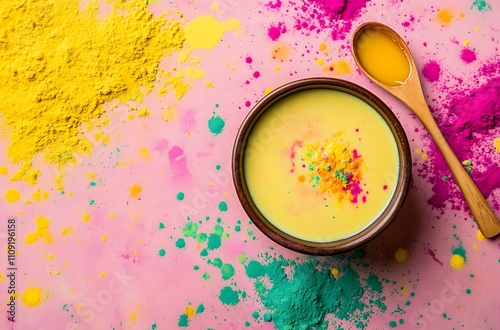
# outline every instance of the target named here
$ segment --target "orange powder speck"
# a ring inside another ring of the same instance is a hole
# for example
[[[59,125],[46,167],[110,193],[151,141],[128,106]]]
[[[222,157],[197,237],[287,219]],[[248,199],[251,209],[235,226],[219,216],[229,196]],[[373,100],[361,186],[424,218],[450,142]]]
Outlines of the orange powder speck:
[[[339,269],[335,268],[332,268],[331,270],[331,274],[336,277],[339,275]]]
[[[331,71],[334,75],[340,75],[351,74],[352,72],[351,68],[350,68],[348,63],[344,60],[339,60],[339,61],[330,64],[330,67],[334,68],[333,69],[333,71]],[[329,72],[330,70],[328,66],[328,68]]]
[[[278,73],[281,69],[281,67],[280,66],[276,66],[275,69]]]
[[[443,9],[438,12],[437,15],[437,21],[443,25],[445,25],[446,26],[450,24],[453,19],[454,15],[454,13],[453,9],[452,9],[446,8],[448,9]]]
[[[53,260],[55,256],[52,252],[51,254],[50,254],[47,256],[49,260]]]
[[[102,242],[106,242],[108,239],[108,237],[107,236],[103,236],[101,239]]]
[[[106,273],[105,272],[101,272],[100,275],[101,277],[105,277],[106,275]]]
[[[195,308],[194,310],[193,306],[189,305],[185,310],[185,312],[184,312],[188,317],[189,318],[193,318],[196,313]]]
[[[316,63],[320,66],[322,66],[324,64],[324,60],[322,59],[317,59]]]
[[[207,82],[205,86],[207,87],[205,88],[209,88],[213,87],[213,83],[211,82]]]
[[[453,254],[449,262],[450,266],[455,269],[461,269],[464,267],[465,263],[465,261],[463,257],[457,254]]]
[[[319,46],[319,49],[322,50],[326,50],[327,45],[325,43],[321,43]]]
[[[112,212],[109,216],[110,219],[114,219],[115,218],[115,214],[113,213]]]
[[[306,178],[305,177],[304,175],[300,175],[298,178],[299,183],[300,182],[304,182]]]
[[[139,186],[135,184],[131,187],[130,188],[130,197],[133,198],[138,198],[142,191],[142,188]]]
[[[14,203],[20,200],[21,197],[20,192],[14,189],[9,189],[5,194],[6,201],[10,203]]]
[[[404,248],[400,248],[395,252],[394,256],[396,260],[396,261],[400,262],[404,262],[406,259],[408,254],[407,250],[403,249]]]
[[[277,44],[279,45],[275,45],[272,49],[272,55],[273,59],[280,60],[285,60],[289,57],[290,53],[289,49],[288,48],[285,44]]]

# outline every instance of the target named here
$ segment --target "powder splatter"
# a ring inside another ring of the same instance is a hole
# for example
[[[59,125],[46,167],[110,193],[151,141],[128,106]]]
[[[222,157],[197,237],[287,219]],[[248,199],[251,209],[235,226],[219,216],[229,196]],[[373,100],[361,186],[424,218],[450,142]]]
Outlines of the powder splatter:
[[[433,259],[435,261],[442,266],[443,266],[443,263],[438,259],[437,258],[435,252],[430,249],[428,249],[427,252]]]
[[[184,34],[177,21],[154,18],[149,11],[146,2],[129,2],[113,1],[110,13],[101,19],[99,4],[92,2],[82,9],[77,0],[62,1],[42,0],[30,4],[29,10],[19,1],[11,1],[0,7],[0,35],[4,36],[3,48],[0,54],[0,80],[4,82],[0,87],[0,109],[5,129],[9,134],[8,155],[13,163],[21,163],[22,169],[12,180],[24,180],[35,184],[40,173],[31,169],[31,161],[37,154],[42,153],[46,162],[62,166],[69,162],[75,163],[77,155],[86,155],[92,151],[92,143],[83,134],[83,123],[89,129],[106,125],[106,121],[97,119],[104,114],[103,104],[114,99],[122,101],[133,100],[141,101],[145,93],[153,90],[161,58],[181,48],[184,41]],[[36,30],[32,25],[37,21]]]
[[[476,55],[474,51],[468,48],[463,48],[460,54],[460,57],[464,62],[469,64],[470,63],[474,62],[476,59]]]
[[[396,260],[396,261],[400,262],[404,262],[407,258],[408,253],[407,250],[402,248],[397,248],[399,249],[395,252],[394,256]]]
[[[238,19],[230,19],[224,22],[220,22],[211,16],[201,15],[186,25],[185,32],[186,40],[186,44],[195,48],[212,49],[220,42],[223,35],[226,31],[234,30],[239,28],[241,24]]]
[[[319,33],[325,30],[329,30],[332,40],[344,40],[346,36],[350,31],[352,27],[352,22],[358,18],[369,0],[354,0],[350,1],[344,0],[301,0],[294,9],[297,13],[296,15],[294,28],[299,31],[307,35],[313,32]]]
[[[436,61],[432,60],[425,64],[422,70],[422,75],[423,73],[424,78],[430,82],[434,82],[438,80],[439,80],[441,70],[439,65]]]
[[[222,212],[226,212],[228,210],[228,206],[226,202],[222,201],[221,201],[218,206],[219,210]]]
[[[494,77],[479,87],[469,90],[458,91],[451,95],[448,102],[441,106],[445,108],[444,115],[436,117],[441,129],[452,149],[460,160],[470,160],[474,166],[470,175],[485,198],[488,198],[495,188],[500,187],[500,169],[487,153],[476,155],[472,152],[475,145],[479,143],[493,130],[500,126],[500,84],[500,77]],[[432,175],[431,179],[433,195],[428,201],[430,205],[439,208],[444,208],[447,202],[451,202],[454,209],[466,207],[465,202],[452,180],[440,180],[445,176],[449,176],[449,170],[436,145],[430,144],[431,154],[435,154],[434,165],[431,171]],[[493,201],[493,207],[499,208],[498,202]],[[488,67],[483,67],[479,72],[488,71]]]
[[[453,19],[454,17],[454,13],[452,9],[451,9],[448,8],[440,10],[437,14],[437,21],[441,24],[445,26],[449,25]]]
[[[180,201],[184,200],[185,196],[186,195],[182,192],[178,192],[176,196],[176,198],[179,202]]]
[[[281,22],[276,25],[271,25],[268,29],[268,35],[273,41],[277,41],[282,34],[287,32],[286,26]]]
[[[353,203],[358,203],[358,197],[361,193],[360,183],[362,179],[362,172],[363,158],[354,150],[340,143],[336,142],[341,135],[337,136],[322,143],[317,143],[304,146],[304,150],[302,151],[305,155],[301,160],[305,163],[303,164],[309,171],[309,182],[313,188],[317,188],[321,193],[334,197],[340,202],[346,199]]]
[[[29,288],[25,290],[23,294],[22,299],[23,304],[29,307],[34,307],[39,305],[41,301],[41,288]]]
[[[216,135],[221,134],[225,126],[225,122],[221,117],[217,115],[218,116],[213,116],[209,119],[207,123],[209,129],[212,134]]]
[[[240,299],[237,291],[233,290],[231,287],[227,286],[222,289],[220,293],[219,298],[222,303],[226,305],[237,305],[240,301]]]
[[[129,188],[130,192],[130,198],[135,199],[139,198],[139,197],[142,192],[142,188],[139,186],[135,184]]]
[[[185,247],[186,245],[185,240],[182,238],[180,238],[176,241],[175,246],[180,249],[181,249]]]
[[[20,200],[21,196],[21,195],[18,190],[13,189],[10,189],[5,193],[5,197],[8,203],[14,203]]]
[[[492,9],[491,5],[486,1],[484,0],[474,0],[470,8],[477,8],[478,11],[488,11]]]
[[[49,232],[50,222],[50,220],[44,217],[40,216],[39,215],[36,219],[36,228],[35,232],[31,233],[26,236],[25,241],[28,244],[32,244],[36,242],[40,239],[47,243],[53,243],[54,241],[53,235]]]
[[[331,274],[331,265],[321,263],[317,260],[311,260],[300,263],[290,260],[267,256],[267,263],[256,267],[257,261],[253,260],[252,268],[257,269],[264,274],[254,277],[254,286],[270,315],[263,320],[267,322],[273,320],[276,329],[317,329],[336,328],[335,323],[329,325],[325,319],[326,315],[332,313],[338,320],[347,320],[355,324],[357,328],[367,328],[371,315],[378,311],[373,305],[378,306],[381,312],[385,311],[385,306],[381,301],[386,298],[381,297],[382,283],[376,275],[372,274],[364,280],[352,267],[354,265],[348,262],[335,265],[339,271],[337,277]]]

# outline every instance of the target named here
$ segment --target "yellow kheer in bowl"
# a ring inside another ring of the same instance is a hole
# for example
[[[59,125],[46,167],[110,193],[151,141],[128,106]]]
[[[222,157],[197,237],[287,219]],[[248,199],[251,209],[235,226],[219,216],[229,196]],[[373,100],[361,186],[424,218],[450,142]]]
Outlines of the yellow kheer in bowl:
[[[389,225],[402,205],[409,186],[411,171],[410,149],[404,131],[396,117],[380,99],[362,87],[347,81],[330,78],[310,78],[292,82],[278,88],[263,98],[251,111],[245,119],[237,135],[233,151],[233,178],[238,196],[246,213],[259,229],[278,244],[299,252],[318,255],[341,253],[357,248],[373,238]]]

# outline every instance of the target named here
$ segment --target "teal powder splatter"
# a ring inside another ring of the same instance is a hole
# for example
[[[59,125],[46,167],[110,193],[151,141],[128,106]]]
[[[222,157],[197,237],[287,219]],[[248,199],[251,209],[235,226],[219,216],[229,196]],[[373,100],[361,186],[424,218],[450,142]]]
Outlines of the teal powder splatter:
[[[208,237],[208,241],[207,246],[208,250],[213,250],[219,248],[221,245],[221,236],[215,233],[213,233]]]
[[[258,319],[260,315],[259,312],[255,311],[252,313],[252,317],[255,319]]]
[[[176,242],[176,247],[180,249],[185,247],[186,244],[184,239],[183,238],[179,238]]]
[[[225,126],[225,121],[219,116],[212,116],[208,121],[208,127],[211,133],[212,133],[215,135],[216,135],[220,134],[223,130]]]
[[[245,327],[250,327],[250,322],[246,321],[248,322],[245,322]]]
[[[469,289],[467,289],[466,292],[467,294],[471,294],[471,290]]]
[[[215,168],[217,169],[215,170],[220,170],[221,169],[221,165],[217,164]]]
[[[220,301],[224,304],[229,305],[236,305],[238,304],[240,300],[238,294],[238,292],[233,290],[231,287],[227,286],[221,290],[219,297]]]
[[[159,225],[159,229],[165,229],[165,227],[164,223],[160,222]]]
[[[382,284],[376,275],[372,275],[367,279],[362,279],[348,261],[334,267],[340,270],[338,277],[334,277],[331,273],[332,266],[314,259],[298,264],[293,260],[287,260],[282,257],[278,259],[273,257],[264,265],[254,260],[249,263],[246,268],[247,276],[255,279],[254,286],[266,310],[274,312],[266,318],[274,320],[274,326],[278,329],[325,329],[330,326],[324,317],[328,314],[333,314],[337,319],[350,321],[358,328],[367,328],[370,318],[376,311],[372,304],[375,300],[379,302],[379,308],[381,312],[385,312],[381,302],[386,297],[379,297],[382,290]]]
[[[487,11],[492,9],[491,5],[487,2],[484,0],[475,0],[470,8],[474,8],[475,7],[480,11]]]
[[[390,328],[395,328],[397,325],[398,324],[394,321],[390,321],[389,324]]]
[[[199,314],[204,312],[205,310],[205,308],[203,304],[201,304],[197,307],[196,312],[196,314]]]
[[[370,274],[368,278],[366,280],[367,283],[373,291],[380,293],[382,292],[382,285],[377,276],[373,274]]]
[[[231,278],[235,274],[235,270],[233,266],[229,264],[225,264],[220,267],[220,269],[222,277],[223,280],[227,280]]]
[[[206,241],[208,236],[206,236],[208,235],[204,233],[200,233],[197,237],[198,244],[199,243],[204,243]]]
[[[186,195],[182,192],[178,192],[180,193],[177,193],[176,197],[178,201],[180,201],[184,200],[185,196]]]
[[[222,201],[221,201],[218,206],[219,210],[222,212],[226,212],[228,210],[228,206],[226,202]]]
[[[152,324],[151,328],[152,330],[156,330],[157,328],[157,326],[155,322],[154,324]]]
[[[164,249],[160,249],[158,253],[158,255],[163,257],[164,255],[165,257],[166,251]]]
[[[466,251],[462,246],[458,246],[458,247],[453,249],[452,252],[454,254],[460,255],[464,260],[465,261],[467,261],[466,255]]]
[[[179,318],[178,325],[180,327],[187,327],[189,323],[188,316],[186,314],[182,314]]]

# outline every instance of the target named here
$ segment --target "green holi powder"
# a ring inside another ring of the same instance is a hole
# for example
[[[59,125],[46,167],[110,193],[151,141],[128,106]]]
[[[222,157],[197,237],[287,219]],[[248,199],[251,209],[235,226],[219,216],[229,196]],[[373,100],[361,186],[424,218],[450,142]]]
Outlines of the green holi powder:
[[[231,278],[235,274],[235,270],[233,266],[229,264],[225,264],[220,267],[220,269],[222,277],[223,280],[227,280]]]
[[[274,320],[274,326],[278,329],[329,329],[329,322],[325,321],[325,315],[330,314],[340,320],[347,320],[355,324],[357,328],[367,328],[372,315],[376,312],[371,305],[376,304],[383,313],[387,309],[382,302],[386,297],[381,297],[382,283],[376,275],[372,274],[367,278],[362,278],[352,267],[352,256],[342,256],[335,259],[339,261],[346,260],[341,265],[334,266],[339,270],[339,275],[335,277],[331,273],[332,266],[326,262],[320,263],[316,258],[300,263],[282,258],[267,257],[267,263],[263,264],[255,260],[250,261],[246,267],[246,273],[249,278],[255,279],[254,286],[266,310],[273,311],[273,313],[264,315],[264,321]],[[334,328],[338,328],[335,324],[331,324]],[[360,266],[357,262],[353,264]]]
[[[178,325],[180,327],[187,327],[189,322],[188,317],[186,314],[182,314],[179,318]]]
[[[366,253],[363,249],[358,249],[354,251],[354,257],[358,259],[363,259],[365,257]]]
[[[399,322],[399,324],[404,324],[404,320],[402,319],[400,319]]]
[[[160,222],[158,228],[161,229],[165,229],[165,227],[164,223]]]
[[[242,263],[243,264],[247,259],[247,257],[245,253],[240,254],[237,258],[238,262]]]
[[[246,267],[246,273],[249,278],[257,278],[264,275],[265,274],[265,270],[264,267],[257,261],[253,260],[249,262],[249,263]]]
[[[199,314],[204,312],[205,310],[205,308],[203,304],[201,304],[197,307],[196,312],[196,314]]]
[[[204,233],[200,233],[197,237],[197,242],[199,243],[203,243],[207,240],[208,236]]]
[[[249,327],[250,326],[250,322],[246,321],[245,323],[245,327]]]
[[[90,206],[94,205],[96,203],[95,200],[90,200],[89,205],[90,203]]]
[[[233,290],[231,287],[227,286],[222,289],[220,293],[219,298],[222,303],[226,305],[236,305],[238,304],[240,300],[238,294],[238,292]]]
[[[196,265],[192,268],[195,270],[199,270],[201,268],[197,265]]]
[[[397,325],[398,324],[394,321],[390,321],[389,323],[389,327],[391,328],[395,328]]]
[[[208,241],[207,246],[208,250],[213,250],[219,248],[221,245],[221,236],[217,234],[213,233],[208,237]]]
[[[165,256],[166,252],[164,249],[160,249],[158,253],[158,255],[162,257]]]
[[[484,0],[475,0],[471,6],[471,9],[475,7],[479,10],[477,11],[488,11],[492,9],[491,5],[487,2]]]
[[[203,279],[206,280],[210,279],[211,276],[210,275],[208,272],[205,272],[202,276]]]
[[[211,133],[215,135],[216,135],[220,134],[223,130],[225,125],[225,121],[219,116],[212,116],[208,121],[208,127]]]
[[[443,318],[447,318],[447,314],[445,313],[443,313],[442,316]]]
[[[208,252],[207,249],[202,249],[200,253],[200,256],[204,256],[202,257],[207,256],[208,256]]]
[[[226,212],[228,210],[228,206],[226,202],[222,201],[221,201],[218,206],[219,210],[222,212]]]
[[[214,233],[221,236],[223,234],[224,230],[224,229],[221,225],[218,225],[214,226]],[[220,218],[217,218],[217,221],[219,222]]]
[[[198,225],[196,223],[192,222],[188,222],[185,226],[182,231],[184,236],[187,237],[191,237],[195,235],[198,229]]]
[[[373,291],[380,293],[382,292],[382,285],[377,276],[373,274],[370,274],[368,278],[366,280],[367,283]]]
[[[90,181],[90,186],[96,186],[96,182],[92,181],[91,183]]]
[[[157,326],[155,322],[154,324],[152,324],[151,328],[152,330],[156,330],[157,328]]]
[[[471,294],[471,290],[469,289],[467,289],[466,292],[467,294]]]
[[[185,240],[183,238],[179,238],[176,242],[176,244],[175,244],[177,248],[181,249],[185,247],[186,245]]]
[[[234,229],[235,229],[235,232],[240,232],[241,230],[241,229],[240,225],[236,225]]]
[[[221,169],[221,165],[217,164],[215,168],[217,169],[215,170],[220,170]]]
[[[209,259],[208,263],[213,265],[218,268],[220,268],[223,264],[222,260],[219,258],[215,258],[215,259],[211,261]]]
[[[185,196],[186,195],[182,192],[178,192],[176,196],[177,200],[180,201],[184,200]]]
[[[260,315],[259,312],[255,311],[252,313],[252,317],[255,319],[258,319]]]

